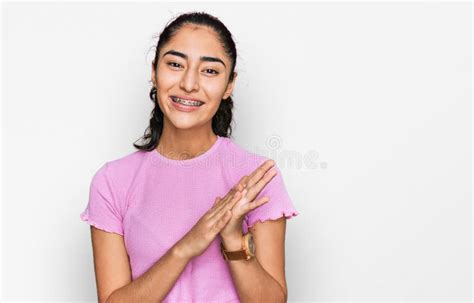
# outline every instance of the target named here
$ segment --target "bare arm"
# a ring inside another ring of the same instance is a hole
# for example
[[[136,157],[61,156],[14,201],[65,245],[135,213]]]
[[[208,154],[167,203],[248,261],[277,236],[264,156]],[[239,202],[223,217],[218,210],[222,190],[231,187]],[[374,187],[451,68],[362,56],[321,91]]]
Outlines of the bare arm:
[[[250,230],[253,234],[256,247],[256,257],[249,260],[233,260],[228,263],[241,302],[287,302],[287,289],[285,275],[285,260],[284,253],[285,245],[286,217],[275,220],[268,220],[264,222],[257,222]],[[276,175],[277,171],[268,171],[273,165],[272,161],[266,161],[249,176],[245,176],[238,182],[238,188],[245,187],[242,200],[246,203],[239,203],[232,211],[238,223],[232,228],[233,219],[228,225],[233,229],[227,230],[226,228],[220,233],[224,246],[227,250],[234,251],[241,249],[243,232],[242,225],[243,215],[262,204],[263,201],[268,201],[266,197],[253,201],[268,182]]]
[[[184,256],[181,252],[178,242],[153,265],[148,271],[132,282],[128,257],[122,236],[113,233],[109,233],[91,226],[94,257],[94,262],[99,301],[108,303],[121,302],[159,302],[163,300],[174,285],[190,259]]]
[[[263,222],[258,222],[249,230],[253,233],[256,249],[256,257],[249,260],[239,260],[227,261],[231,273],[241,302],[287,302],[287,287],[285,275],[285,243],[286,220],[284,217],[276,220],[270,220]],[[241,243],[242,235],[234,238],[223,239],[223,243],[226,248],[232,251],[241,249],[242,245]]]

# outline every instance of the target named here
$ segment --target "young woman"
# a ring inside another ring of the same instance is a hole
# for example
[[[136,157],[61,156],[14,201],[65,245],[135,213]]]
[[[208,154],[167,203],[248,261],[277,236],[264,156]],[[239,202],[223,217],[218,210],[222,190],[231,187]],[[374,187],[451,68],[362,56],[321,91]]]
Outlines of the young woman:
[[[230,138],[233,102],[231,96],[236,80],[236,48],[230,32],[217,18],[205,13],[192,12],[180,15],[167,25],[160,35],[151,72],[153,87],[150,94],[155,106],[141,145],[133,144],[139,150],[120,158],[106,162],[92,177],[88,204],[80,218],[91,225],[91,232],[96,280],[99,302],[283,302],[287,300],[284,251],[286,219],[298,215],[291,201],[278,168],[272,160],[243,149]]]

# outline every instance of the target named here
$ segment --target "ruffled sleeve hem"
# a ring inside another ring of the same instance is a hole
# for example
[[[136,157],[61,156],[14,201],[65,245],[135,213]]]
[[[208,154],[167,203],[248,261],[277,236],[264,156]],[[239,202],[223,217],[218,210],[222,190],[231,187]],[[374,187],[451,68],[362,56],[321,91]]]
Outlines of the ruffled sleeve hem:
[[[118,234],[122,236],[124,235],[123,231],[119,229],[106,226],[103,225],[93,220],[91,220],[89,216],[87,211],[86,211],[80,214],[80,216],[81,220],[86,222],[91,225],[97,228],[110,233],[114,233]]]
[[[248,218],[247,222],[247,226],[249,230],[256,222],[260,222],[262,223],[268,220],[275,220],[280,218],[284,216],[286,219],[290,219],[300,214],[295,210],[281,210],[283,211],[266,216],[263,218]]]

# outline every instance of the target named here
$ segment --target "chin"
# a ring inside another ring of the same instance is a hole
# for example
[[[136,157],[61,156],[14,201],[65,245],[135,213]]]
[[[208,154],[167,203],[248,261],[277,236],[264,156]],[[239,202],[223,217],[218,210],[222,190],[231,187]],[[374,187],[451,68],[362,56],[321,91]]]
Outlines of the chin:
[[[168,118],[175,128],[186,130],[191,129],[197,127],[201,125],[200,121],[194,117],[188,117],[178,114],[179,115],[172,114],[172,116]]]

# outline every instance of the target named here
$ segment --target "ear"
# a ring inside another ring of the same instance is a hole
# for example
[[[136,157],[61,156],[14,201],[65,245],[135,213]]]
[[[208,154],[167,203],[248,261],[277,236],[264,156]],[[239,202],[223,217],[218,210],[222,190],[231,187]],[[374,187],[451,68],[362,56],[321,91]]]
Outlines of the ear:
[[[227,87],[224,93],[223,98],[224,100],[228,98],[232,93],[236,82],[237,76],[237,72],[234,72],[234,77],[232,81],[228,83]]]
[[[151,81],[152,81],[154,87],[156,87],[156,75],[155,77],[156,73],[155,70],[153,66],[153,62],[151,65],[152,77]]]

